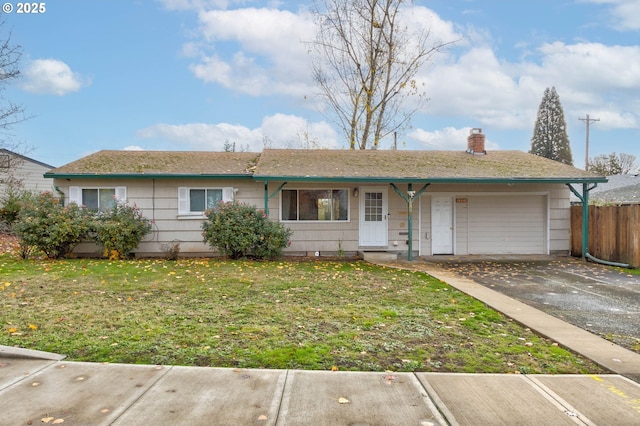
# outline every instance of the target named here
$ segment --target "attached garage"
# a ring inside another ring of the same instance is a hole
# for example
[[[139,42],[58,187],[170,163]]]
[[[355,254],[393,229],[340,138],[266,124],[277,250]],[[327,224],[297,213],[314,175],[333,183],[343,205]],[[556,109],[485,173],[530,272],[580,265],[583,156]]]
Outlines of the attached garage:
[[[467,254],[547,254],[547,236],[546,203],[547,195],[498,195],[496,196],[472,196],[468,198],[466,235],[458,235],[458,241],[466,239],[468,246]]]
[[[550,233],[549,208],[550,204],[559,204],[556,199],[551,203],[553,191],[550,186],[547,192],[543,186],[538,186],[541,191],[524,193],[520,192],[487,192],[481,190],[491,187],[484,185],[479,192],[449,193],[425,192],[421,198],[420,211],[421,242],[419,254],[426,255],[452,254],[457,255],[490,254],[549,254],[550,250],[549,237]],[[561,196],[556,189],[556,197]]]

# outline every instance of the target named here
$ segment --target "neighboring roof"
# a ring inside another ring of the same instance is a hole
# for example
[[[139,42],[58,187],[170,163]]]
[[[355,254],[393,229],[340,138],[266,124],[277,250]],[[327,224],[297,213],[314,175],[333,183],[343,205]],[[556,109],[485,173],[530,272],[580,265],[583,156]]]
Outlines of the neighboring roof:
[[[254,174],[255,180],[309,180],[362,181],[378,181],[435,182],[450,183],[455,182],[559,182],[563,183],[594,182],[605,182],[606,178],[548,159],[519,151],[491,151],[484,155],[473,155],[463,151],[349,150],[286,150],[268,149],[262,153]]]
[[[0,148],[0,154],[3,154],[13,156],[25,161],[29,161],[30,162],[41,166],[45,168],[52,169],[54,168],[54,166],[41,162],[31,158],[12,151],[4,148]]]
[[[103,150],[50,171],[44,175],[51,178],[87,177],[173,177],[177,176],[186,177],[251,177],[251,172],[259,153],[237,152],[186,151],[139,151]]]
[[[599,184],[590,191],[589,200],[591,204],[640,204],[640,175],[614,175],[607,177],[608,182]],[[578,198],[573,193],[571,196],[571,202],[579,202]]]
[[[460,151],[304,150],[267,149],[262,153],[149,151],[101,151],[50,171],[44,176],[55,178],[90,177],[250,177],[260,181],[273,181],[277,180],[296,181],[311,180],[318,181],[403,182],[439,182],[446,183],[459,182],[549,182],[560,183],[605,182],[606,178],[551,160],[519,151],[492,151],[485,155],[475,155]]]

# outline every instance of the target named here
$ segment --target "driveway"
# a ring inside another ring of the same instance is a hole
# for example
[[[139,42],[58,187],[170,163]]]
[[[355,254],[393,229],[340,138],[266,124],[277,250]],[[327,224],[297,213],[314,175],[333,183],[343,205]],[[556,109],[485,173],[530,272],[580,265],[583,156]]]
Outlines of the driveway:
[[[549,314],[600,336],[628,349],[640,352],[640,276],[628,274],[617,269],[568,257],[511,257],[507,256],[481,257],[448,257],[434,256],[423,259],[448,271],[468,278],[480,284],[509,296]]]

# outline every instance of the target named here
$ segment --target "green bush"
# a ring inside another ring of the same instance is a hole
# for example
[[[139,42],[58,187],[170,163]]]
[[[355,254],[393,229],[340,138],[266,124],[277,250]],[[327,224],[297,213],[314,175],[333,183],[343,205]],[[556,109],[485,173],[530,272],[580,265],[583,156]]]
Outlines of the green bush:
[[[28,191],[11,189],[6,192],[0,200],[0,221],[10,227],[14,224],[18,217],[22,204],[34,196],[32,192]]]
[[[112,259],[120,259],[125,257],[138,246],[140,242],[152,229],[150,220],[144,217],[139,208],[132,206],[117,201],[113,207],[103,212],[96,213],[94,228],[94,241],[103,248],[103,255]]]
[[[78,243],[87,236],[91,228],[92,218],[89,212],[74,204],[63,206],[61,200],[50,192],[44,192],[40,194],[24,198],[21,203],[18,215],[13,225],[13,229],[20,240],[23,256],[28,254],[31,247],[39,248],[48,258],[62,258],[69,254]]]
[[[292,231],[279,223],[270,221],[262,211],[258,211],[255,206],[235,202],[220,202],[217,207],[206,212],[207,219],[202,225],[204,242],[221,253],[233,259],[245,258],[264,259],[274,258],[280,255],[283,249],[289,245],[289,241]]]

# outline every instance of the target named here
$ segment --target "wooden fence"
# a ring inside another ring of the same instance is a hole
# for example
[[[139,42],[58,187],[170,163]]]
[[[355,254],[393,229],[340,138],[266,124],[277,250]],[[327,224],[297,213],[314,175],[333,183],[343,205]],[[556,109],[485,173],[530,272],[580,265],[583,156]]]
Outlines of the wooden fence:
[[[597,258],[604,260],[629,264],[635,268],[640,268],[640,205],[608,206],[595,206],[589,205],[589,234],[588,253]],[[582,256],[582,206],[571,206],[571,253],[575,256]]]

